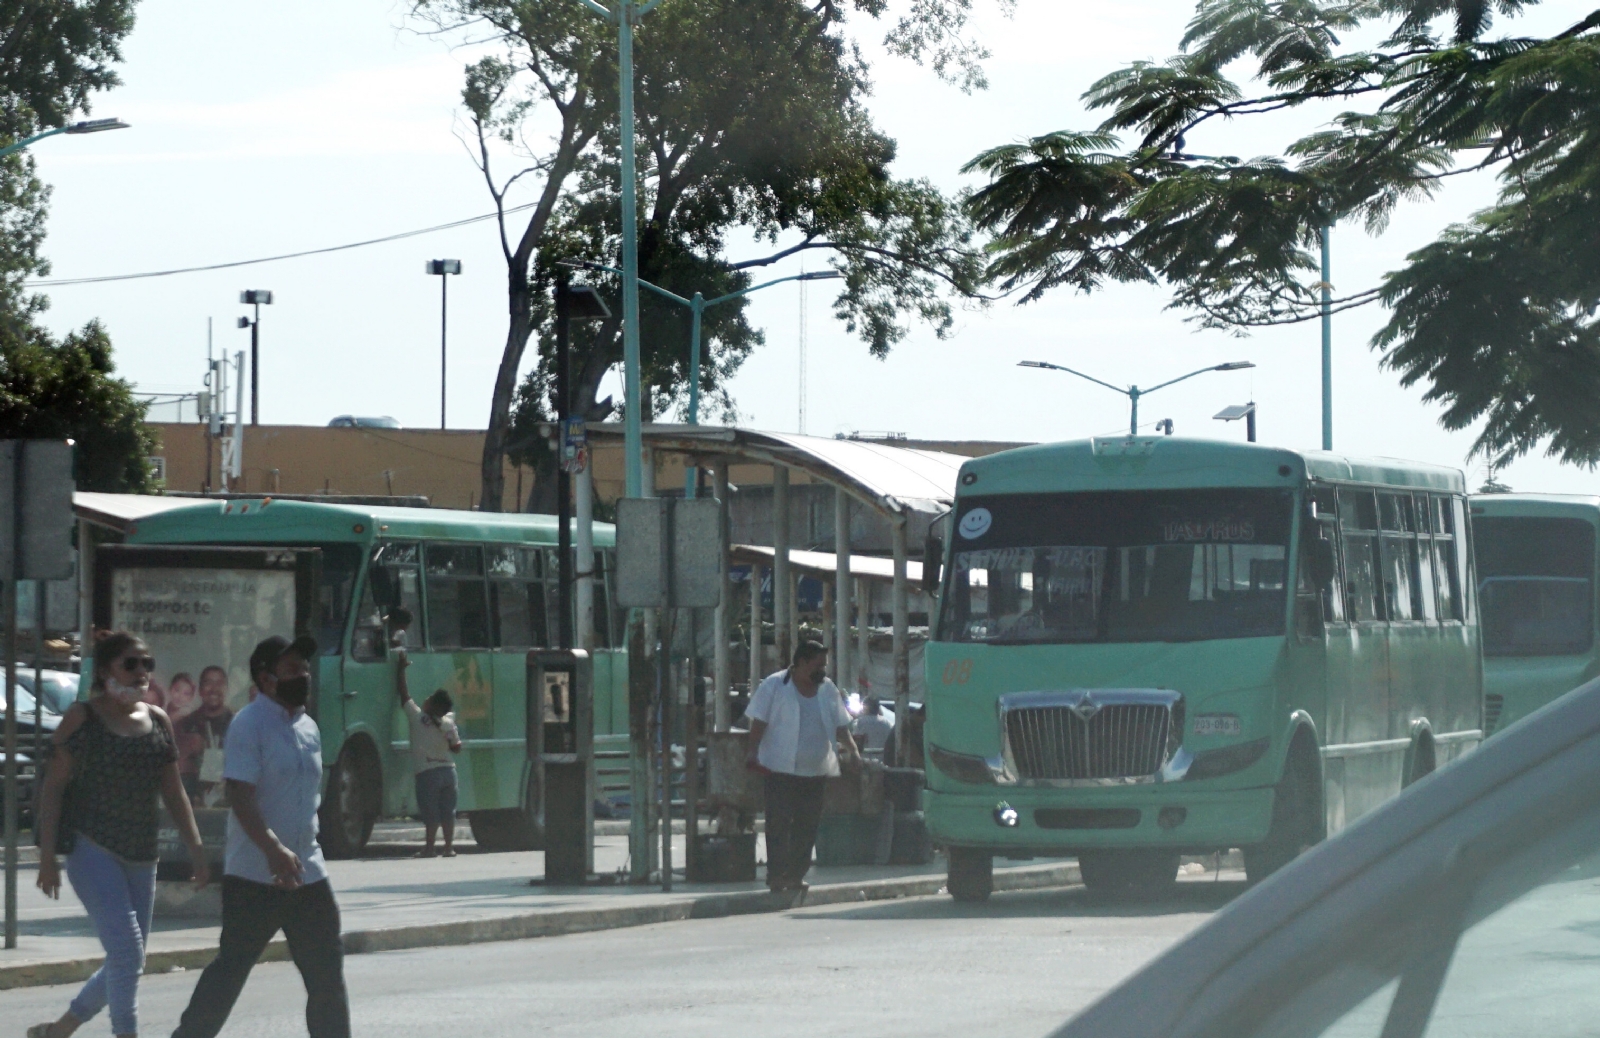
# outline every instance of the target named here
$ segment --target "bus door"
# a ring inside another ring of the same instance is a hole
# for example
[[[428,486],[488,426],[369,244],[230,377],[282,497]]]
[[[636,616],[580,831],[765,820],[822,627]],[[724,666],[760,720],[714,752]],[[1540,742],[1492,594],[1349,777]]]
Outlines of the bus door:
[[[490,606],[483,545],[431,541],[424,546],[424,593],[427,628],[426,652],[411,652],[413,663],[408,675],[411,693],[418,702],[440,687],[450,693],[464,748],[457,761],[460,811],[498,807],[495,726],[495,691]],[[525,686],[525,675],[520,675],[514,691],[519,698]]]
[[[395,689],[399,647],[404,646],[414,659],[420,658],[426,643],[425,615],[422,602],[421,549],[417,542],[380,542],[371,552],[357,609],[351,649],[344,662],[345,733],[368,731],[384,758],[384,813],[407,813],[414,798],[410,776],[407,724],[397,705]],[[402,608],[411,615],[411,624],[402,630],[390,630],[385,620]]]
[[[1337,649],[1330,645],[1328,684],[1330,703],[1342,694],[1341,724],[1333,728],[1325,743],[1325,773],[1338,784],[1341,801],[1341,824],[1348,824],[1393,794],[1389,743],[1390,687],[1389,628],[1383,584],[1377,498],[1371,488],[1345,487],[1338,489],[1346,623],[1336,634],[1346,643]]]
[[[542,803],[538,791],[527,786],[538,778],[534,770],[526,767],[527,651],[556,645],[559,634],[555,622],[557,596],[554,548],[490,545],[485,548],[493,645],[492,677],[496,698],[493,714],[493,743],[489,748],[493,758],[494,800],[480,799],[479,807],[510,808]],[[488,797],[488,789],[479,789],[480,798]]]

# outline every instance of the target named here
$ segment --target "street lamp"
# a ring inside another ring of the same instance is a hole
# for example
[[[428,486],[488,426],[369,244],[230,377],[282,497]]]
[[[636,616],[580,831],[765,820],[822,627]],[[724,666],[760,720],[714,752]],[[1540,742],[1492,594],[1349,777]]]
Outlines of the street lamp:
[[[842,275],[834,271],[815,271],[779,278],[707,300],[697,291],[692,298],[686,298],[642,279],[638,283],[667,299],[691,310],[690,380],[688,425],[697,425],[699,404],[699,375],[701,360],[701,329],[703,312],[711,307],[740,298],[765,288],[791,281],[813,281],[839,279]],[[692,466],[686,469],[686,497],[694,498],[696,489],[697,469]],[[616,268],[581,260],[573,265],[586,269],[620,273]]]
[[[42,139],[60,134],[85,134],[125,128],[130,126],[116,118],[101,119],[81,121],[39,133],[0,149],[0,159],[21,150]]]
[[[1252,401],[1244,405],[1232,405],[1213,416],[1214,420],[1229,422],[1242,418],[1246,418],[1247,442],[1255,443],[1257,439],[1256,428],[1256,422],[1257,404]]]
[[[1138,427],[1138,402],[1141,397],[1157,390],[1206,372],[1241,370],[1255,367],[1254,363],[1246,361],[1229,362],[1200,369],[1143,390],[1139,386],[1119,387],[1067,367],[1043,361],[1021,361],[1018,366],[1068,372],[1129,397],[1131,405],[1130,424],[1130,436],[1136,436]]]
[[[425,274],[439,276],[441,287],[441,410],[440,427],[443,431],[446,427],[446,377],[447,363],[446,340],[447,316],[447,275],[460,275],[462,267],[459,259],[440,259],[428,261],[425,265]]]
[[[273,304],[273,292],[265,290],[245,290],[240,293],[240,303],[254,306],[254,318],[238,317],[238,327],[242,329],[248,327],[251,331],[251,426],[259,425],[259,330],[260,306]]]

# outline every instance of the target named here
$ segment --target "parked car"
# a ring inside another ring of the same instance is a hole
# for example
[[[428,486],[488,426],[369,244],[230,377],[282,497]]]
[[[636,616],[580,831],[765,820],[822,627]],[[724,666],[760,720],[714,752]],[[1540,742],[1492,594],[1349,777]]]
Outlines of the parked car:
[[[1473,1036],[1592,1035],[1600,1015],[1593,965],[1600,953],[1600,685],[1597,678],[1504,730],[1478,750],[1428,776],[1231,903],[1203,926],[1056,1031],[1056,1038],[1256,1038]]]
[[[401,424],[394,418],[390,416],[364,416],[342,415],[334,418],[328,423],[328,427],[391,429],[398,429],[402,428]]]
[[[57,714],[63,714],[78,699],[80,687],[80,675],[74,672],[45,669],[43,673],[42,696],[45,708]],[[19,666],[17,670],[18,684],[32,695],[40,695],[32,668]]]

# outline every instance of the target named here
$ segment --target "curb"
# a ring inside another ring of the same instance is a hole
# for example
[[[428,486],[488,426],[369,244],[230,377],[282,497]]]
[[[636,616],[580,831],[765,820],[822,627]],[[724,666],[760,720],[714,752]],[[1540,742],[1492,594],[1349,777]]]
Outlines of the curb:
[[[587,910],[533,912],[510,916],[352,931],[342,934],[345,955],[538,938],[697,919],[708,919],[786,911],[794,907],[792,899],[759,890],[705,895],[667,904],[609,907]],[[812,886],[803,905],[810,907],[936,895],[945,888],[945,876],[935,875]],[[102,956],[0,967],[0,990],[82,982],[101,966]],[[1067,886],[1081,881],[1076,863],[996,870],[993,889],[997,892]],[[151,952],[146,958],[145,975],[204,968],[216,956],[215,944],[200,947]],[[279,936],[268,945],[259,962],[288,960],[286,940]]]

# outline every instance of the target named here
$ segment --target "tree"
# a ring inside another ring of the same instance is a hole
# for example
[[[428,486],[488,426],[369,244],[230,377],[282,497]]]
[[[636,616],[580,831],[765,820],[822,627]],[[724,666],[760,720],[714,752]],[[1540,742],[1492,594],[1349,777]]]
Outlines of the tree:
[[[37,327],[20,336],[12,324],[0,325],[0,438],[74,439],[74,477],[79,490],[146,494],[157,489],[148,459],[155,449],[155,439],[145,422],[146,404],[135,400],[129,383],[115,377],[110,338],[96,320],[58,342]]]
[[[145,406],[133,399],[128,382],[115,378],[110,338],[97,320],[58,341],[35,322],[49,300],[26,291],[25,280],[49,273],[49,263],[41,254],[49,191],[36,177],[33,159],[24,150],[0,160],[0,438],[74,438],[74,474],[79,489],[119,492],[149,492],[155,489],[148,461],[155,441],[144,424]],[[64,124],[76,114],[88,112],[92,94],[118,84],[113,65],[121,60],[120,43],[133,26],[134,0],[0,0],[0,140],[6,143]]]
[[[968,201],[975,224],[994,233],[990,273],[1026,301],[1060,285],[1091,292],[1109,282],[1164,282],[1173,288],[1172,304],[1204,326],[1237,330],[1313,319],[1321,310],[1314,249],[1321,229],[1349,218],[1380,234],[1397,204],[1431,197],[1448,177],[1490,170],[1503,186],[1497,203],[1413,254],[1381,283],[1334,299],[1334,311],[1380,301],[1392,315],[1372,343],[1404,385],[1429,383],[1423,398],[1445,404],[1441,424],[1453,431],[1486,421],[1474,447],[1496,468],[1542,443],[1564,460],[1592,466],[1600,461],[1600,428],[1592,405],[1600,388],[1600,262],[1600,11],[1549,37],[1489,36],[1495,17],[1513,18],[1539,0],[1201,0],[1176,57],[1164,62],[1137,62],[1096,82],[1084,98],[1109,116],[1093,131],[1064,131],[984,152],[966,167],[990,178]],[[1350,106],[1323,128],[1286,142],[1277,153],[1249,159],[1189,150],[1225,151],[1225,125],[1271,119],[1274,113],[1328,103]],[[1384,33],[1375,47],[1348,46],[1343,39],[1372,37]],[[1252,75],[1244,87],[1226,74],[1238,64]]]
[[[925,182],[896,181],[889,172],[895,145],[872,127],[862,104],[868,73],[844,29],[847,14],[885,15],[882,1],[674,0],[653,11],[636,44],[641,277],[686,296],[746,288],[755,270],[800,252],[821,251],[844,278],[834,311],[881,356],[906,334],[900,314],[911,311],[942,332],[951,324],[950,297],[975,298],[982,269],[959,210]],[[479,168],[500,212],[508,281],[508,334],[492,402],[482,470],[485,508],[501,502],[504,452],[549,473],[550,460],[531,428],[552,414],[549,289],[558,262],[586,260],[616,265],[621,243],[613,31],[579,4],[498,0],[430,0],[417,7],[439,32],[478,26],[504,46],[504,53],[470,66],[465,98]],[[971,0],[920,0],[889,32],[889,44],[972,87],[980,85],[979,52],[962,35]],[[686,395],[688,334],[685,314],[644,294],[641,299],[643,382],[662,411]],[[701,391],[726,414],[733,405],[722,386],[762,337],[745,323],[741,303],[708,313]],[[618,317],[576,334],[574,412],[600,419],[611,409],[594,399],[604,372],[621,360],[620,304],[612,306]],[[724,256],[727,234],[736,227],[774,244],[771,255],[736,262]],[[516,237],[506,191],[525,175],[544,178]],[[529,160],[510,177],[494,174],[495,137]],[[527,382],[517,386],[527,344],[538,332],[540,356]],[[535,150],[523,134],[542,117],[552,130],[547,148]]]

